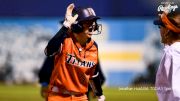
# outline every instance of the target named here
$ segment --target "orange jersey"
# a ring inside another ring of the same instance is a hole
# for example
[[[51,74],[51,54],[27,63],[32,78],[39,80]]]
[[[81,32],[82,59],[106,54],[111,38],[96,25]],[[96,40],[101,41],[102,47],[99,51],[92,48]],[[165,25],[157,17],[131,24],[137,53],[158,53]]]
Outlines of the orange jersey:
[[[94,73],[94,71],[98,61],[98,51],[97,46],[96,46],[94,41],[92,40],[91,39],[89,43],[87,43],[85,47],[82,47],[74,38],[69,37],[65,38],[61,46],[61,50],[55,57],[54,66],[55,66],[52,74],[51,79],[50,85],[53,85],[66,90],[74,92],[82,93],[86,93],[88,89],[88,85],[89,79]]]

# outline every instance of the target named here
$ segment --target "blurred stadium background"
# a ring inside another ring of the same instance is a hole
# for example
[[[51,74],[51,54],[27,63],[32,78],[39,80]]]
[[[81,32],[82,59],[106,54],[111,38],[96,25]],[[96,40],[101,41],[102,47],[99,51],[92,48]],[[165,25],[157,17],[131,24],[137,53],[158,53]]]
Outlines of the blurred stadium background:
[[[128,96],[123,93],[118,90],[121,87],[142,86],[146,85],[154,86],[155,74],[157,66],[159,62],[159,58],[161,55],[161,45],[159,39],[159,35],[158,28],[153,25],[153,21],[157,15],[157,8],[161,1],[162,0],[44,0],[0,0],[0,78],[1,84],[0,89],[0,101],[11,101],[9,100],[5,100],[6,97],[1,96],[10,94],[5,88],[3,91],[5,84],[9,85],[20,84],[38,84],[38,78],[37,74],[43,63],[45,56],[43,51],[48,41],[58,30],[62,26],[58,23],[63,19],[67,5],[73,2],[78,6],[89,6],[93,7],[97,15],[103,18],[98,22],[103,24],[102,34],[94,37],[98,44],[99,48],[100,59],[103,71],[106,77],[105,88],[105,94],[115,91],[116,100],[109,99],[108,101],[117,101],[121,99],[125,101],[133,101],[134,98],[127,100]],[[140,96],[144,94],[144,100],[139,98],[137,101],[156,101],[157,99],[154,91],[146,91],[145,93],[141,92]],[[36,91],[40,89],[36,89],[33,96],[41,96]],[[14,88],[9,89],[10,93],[12,89],[18,90],[18,86]],[[136,93],[132,91],[132,97],[139,94],[133,94]],[[152,99],[146,100],[149,95]],[[111,93],[109,97],[114,98],[111,94],[115,95]],[[120,95],[116,94],[120,92]]]

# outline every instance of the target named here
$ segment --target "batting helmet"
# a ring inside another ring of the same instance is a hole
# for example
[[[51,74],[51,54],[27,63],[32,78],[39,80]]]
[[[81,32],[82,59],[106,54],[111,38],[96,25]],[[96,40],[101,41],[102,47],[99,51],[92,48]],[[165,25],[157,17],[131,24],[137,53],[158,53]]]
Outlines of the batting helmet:
[[[158,11],[160,14],[159,18],[155,20],[154,19],[154,24],[156,25],[160,25],[165,27],[174,32],[179,33],[180,33],[180,25],[175,21],[173,19],[175,16],[180,15],[180,1],[178,0],[173,0],[170,2],[162,2],[162,3],[160,6],[159,4]]]
[[[75,24],[72,24],[71,27],[72,32],[79,33],[83,31],[83,25],[82,25],[84,21],[91,21],[91,20],[95,21],[96,25],[95,26],[95,30],[98,30],[98,25],[96,21],[98,21],[96,20],[101,18],[97,16],[96,15],[93,9],[90,7],[82,8],[84,7],[77,7],[76,9],[76,6],[73,10],[72,15],[73,16],[76,14],[78,14],[78,17]]]

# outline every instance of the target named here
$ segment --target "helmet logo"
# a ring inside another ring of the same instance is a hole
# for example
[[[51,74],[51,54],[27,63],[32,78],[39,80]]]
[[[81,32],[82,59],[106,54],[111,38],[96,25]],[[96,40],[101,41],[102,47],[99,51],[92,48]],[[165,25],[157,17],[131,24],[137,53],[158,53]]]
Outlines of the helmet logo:
[[[175,2],[162,2],[160,6],[159,4],[157,11],[158,9],[158,12],[162,12],[160,11],[164,12],[169,13],[176,10],[178,7],[178,6],[173,3]],[[175,5],[172,5],[173,4]],[[164,6],[163,7],[163,5],[164,5]]]
[[[87,8],[88,13],[91,15],[96,16],[96,15],[93,9],[91,8]]]

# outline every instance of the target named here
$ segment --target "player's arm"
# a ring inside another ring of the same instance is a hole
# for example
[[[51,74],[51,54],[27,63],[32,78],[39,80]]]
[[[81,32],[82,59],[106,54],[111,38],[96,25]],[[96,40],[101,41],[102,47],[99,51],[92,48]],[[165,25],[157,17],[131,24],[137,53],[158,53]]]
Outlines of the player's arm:
[[[54,57],[46,57],[46,59],[45,59],[43,64],[40,70],[38,75],[39,79],[39,83],[43,85],[43,84],[46,85],[50,82],[50,77],[52,73],[54,66]]]
[[[64,39],[64,36],[67,35],[68,29],[70,29],[71,25],[74,23],[75,23],[76,20],[78,16],[77,14],[73,16],[72,17],[72,12],[74,8],[74,4],[70,4],[67,8],[65,16],[65,20],[64,20],[62,28],[58,31],[56,35],[50,40],[46,48],[45,49],[45,53],[47,56],[51,56],[55,55],[59,50],[60,52],[60,46]]]
[[[92,89],[95,95],[98,96],[98,101],[104,101],[105,100],[105,96],[103,95],[102,84],[103,83],[100,76],[100,68],[101,68],[99,63],[98,61],[97,68],[96,66],[94,74],[90,80],[90,82],[89,82]]]
[[[47,95],[48,85],[50,81],[50,77],[54,67],[54,57],[46,57],[46,58],[40,70],[38,75],[39,79],[39,82],[41,86],[41,91],[40,92],[42,97],[46,98]]]
[[[66,37],[68,30],[69,29],[64,26],[62,26],[62,27],[56,34],[48,43],[48,44],[45,49],[45,51],[44,51],[46,56],[53,56],[58,52],[60,51],[60,46],[62,42],[63,42],[65,37]]]

